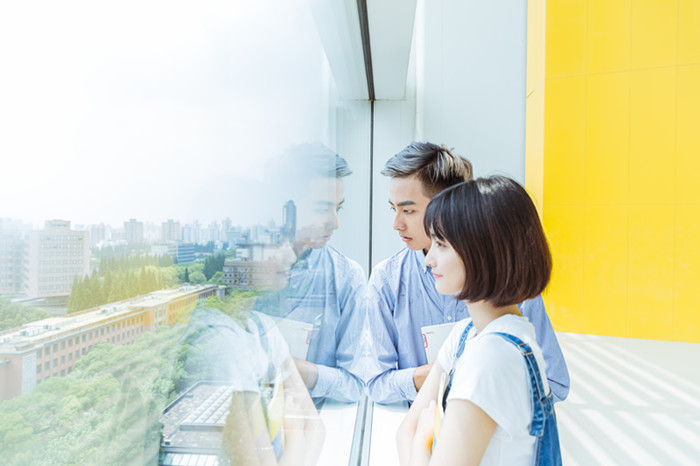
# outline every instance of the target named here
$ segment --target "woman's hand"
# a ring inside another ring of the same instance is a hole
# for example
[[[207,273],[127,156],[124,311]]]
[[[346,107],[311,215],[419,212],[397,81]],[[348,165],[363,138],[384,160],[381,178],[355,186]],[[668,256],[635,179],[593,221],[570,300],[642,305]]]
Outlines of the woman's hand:
[[[422,446],[424,448],[429,452],[433,442],[435,429],[436,415],[435,417],[436,402],[435,400],[431,400],[426,408],[423,409],[419,417],[413,443],[414,447]]]
[[[430,449],[432,445],[435,428],[435,414],[436,400],[430,400],[427,407],[423,409],[419,415],[415,434],[411,446],[410,465],[427,465],[430,460]]]

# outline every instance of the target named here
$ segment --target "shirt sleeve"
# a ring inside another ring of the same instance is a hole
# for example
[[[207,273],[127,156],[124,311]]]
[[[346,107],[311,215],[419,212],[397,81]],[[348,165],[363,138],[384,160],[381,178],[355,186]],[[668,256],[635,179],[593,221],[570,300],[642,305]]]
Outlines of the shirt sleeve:
[[[393,313],[396,303],[396,298],[389,285],[381,268],[376,267],[370,278],[364,307],[367,318],[367,325],[368,331],[371,336],[368,346],[372,360],[367,365],[364,377],[367,383],[370,397],[375,403],[389,403],[408,400],[413,401],[417,395],[413,379],[416,368],[398,369],[397,331],[393,318]]]
[[[340,316],[336,332],[336,339],[338,343],[335,356],[336,368],[317,364],[317,383],[311,391],[311,397],[329,397],[337,400],[350,402],[359,400],[365,392],[365,387],[361,377],[365,346],[361,343],[365,337],[364,325],[365,321],[362,311],[362,304],[365,294],[366,282],[364,273],[358,264],[347,261],[345,270],[341,270],[335,281],[339,286],[339,298]]]
[[[567,366],[561,349],[548,316],[541,295],[524,302],[520,305],[520,312],[529,319],[535,329],[537,343],[542,350],[546,366],[545,368],[547,379],[555,401],[562,401],[566,399],[568,395],[570,387],[570,379]]]

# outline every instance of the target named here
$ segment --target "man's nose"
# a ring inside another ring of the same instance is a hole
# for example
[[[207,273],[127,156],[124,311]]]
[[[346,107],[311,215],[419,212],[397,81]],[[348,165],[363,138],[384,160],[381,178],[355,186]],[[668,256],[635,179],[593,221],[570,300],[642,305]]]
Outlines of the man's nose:
[[[400,231],[406,228],[405,227],[404,223],[401,219],[399,213],[397,212],[394,216],[393,225],[393,229],[399,231]]]

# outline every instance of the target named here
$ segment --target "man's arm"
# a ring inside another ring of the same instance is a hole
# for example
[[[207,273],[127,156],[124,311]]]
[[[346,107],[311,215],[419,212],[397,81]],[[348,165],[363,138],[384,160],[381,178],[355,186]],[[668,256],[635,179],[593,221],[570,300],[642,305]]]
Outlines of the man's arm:
[[[537,342],[542,350],[546,365],[546,374],[550,388],[553,394],[555,401],[562,401],[566,399],[568,395],[570,386],[570,380],[568,371],[565,360],[547,313],[541,295],[524,302],[520,305],[520,312],[527,317],[535,328]]]
[[[365,330],[362,302],[365,295],[366,285],[365,275],[359,265],[346,258],[344,262],[340,263],[335,278],[335,285],[338,298],[339,318],[337,327],[335,331],[335,338],[338,343],[335,349],[335,361],[336,367],[330,367],[314,363],[316,380],[313,385],[306,384],[311,388],[312,397],[327,397],[342,401],[359,401],[365,391],[365,386],[361,379],[362,363],[366,347],[362,340],[367,338]],[[309,382],[313,377],[313,371],[307,370]],[[314,364],[306,362],[306,365]]]
[[[390,403],[400,401],[413,401],[417,395],[416,385],[414,379],[416,368],[397,369],[399,357],[397,349],[398,332],[393,317],[393,313],[397,302],[396,291],[392,289],[386,278],[382,269],[378,267],[373,272],[369,282],[366,303],[367,324],[370,337],[370,350],[371,362],[365,375],[370,396],[373,401],[379,403]]]

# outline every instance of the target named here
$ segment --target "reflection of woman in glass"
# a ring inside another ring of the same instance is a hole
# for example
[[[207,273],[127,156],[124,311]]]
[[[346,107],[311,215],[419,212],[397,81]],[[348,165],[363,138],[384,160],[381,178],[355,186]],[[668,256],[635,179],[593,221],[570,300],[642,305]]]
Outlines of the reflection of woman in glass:
[[[536,342],[534,327],[520,313],[516,304],[540,294],[548,283],[551,270],[551,256],[536,209],[524,189],[514,181],[502,176],[461,183],[444,191],[431,201],[426,212],[424,224],[432,239],[432,245],[425,259],[436,279],[436,289],[443,294],[457,294],[457,298],[466,300],[472,317],[457,324],[441,349],[437,361],[396,435],[402,464],[441,464],[532,465],[535,457],[561,461],[552,398],[547,382],[542,352]],[[519,348],[530,348],[523,353]]]
[[[228,410],[221,440],[222,453],[229,462],[236,465],[315,464],[322,446],[324,429],[314,405],[289,353],[289,348],[273,320],[263,314],[245,309],[227,310],[224,305],[222,310],[206,307],[199,308],[194,311],[188,325],[184,366],[190,380],[208,381],[220,385],[220,389],[230,402],[227,406]],[[293,254],[288,246],[269,253],[271,278],[266,283],[275,288],[284,287]]]

